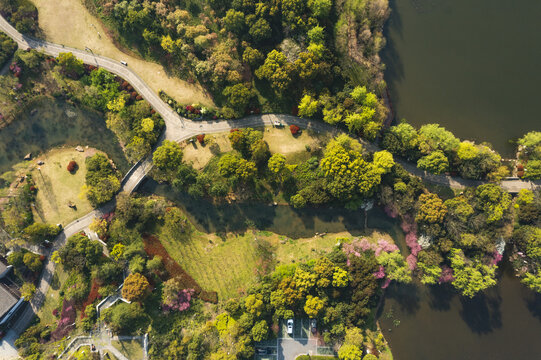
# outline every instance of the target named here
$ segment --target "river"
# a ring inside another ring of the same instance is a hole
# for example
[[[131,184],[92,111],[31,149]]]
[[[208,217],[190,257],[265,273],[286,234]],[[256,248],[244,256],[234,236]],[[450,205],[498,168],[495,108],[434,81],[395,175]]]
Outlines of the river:
[[[471,300],[460,297],[449,287],[440,286],[428,287],[419,284],[390,286],[387,292],[380,322],[384,334],[390,344],[395,360],[454,360],[458,359],[471,360],[524,360],[539,359],[541,352],[541,296],[530,291],[518,281],[508,263],[504,263],[502,272],[497,285]],[[399,326],[395,325],[395,320],[400,321]]]
[[[381,55],[386,67],[385,75],[397,119],[405,118],[416,126],[433,122],[440,123],[461,138],[489,142],[504,155],[512,154],[513,146],[508,142],[532,130],[541,131],[541,123],[537,108],[538,100],[537,86],[541,83],[541,72],[538,64],[541,57],[541,2],[536,0],[509,1],[504,0],[389,0],[392,11],[385,30],[387,45]]]

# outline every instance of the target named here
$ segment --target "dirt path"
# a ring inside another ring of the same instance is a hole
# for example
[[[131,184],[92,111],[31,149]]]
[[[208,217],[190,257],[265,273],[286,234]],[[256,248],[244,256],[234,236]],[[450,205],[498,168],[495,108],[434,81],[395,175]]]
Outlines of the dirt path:
[[[82,5],[81,0],[31,0],[38,9],[40,27],[43,31],[46,39],[52,42],[81,49],[88,47],[96,54],[102,55],[113,59],[126,61],[131,68],[156,92],[162,89],[181,103],[198,103],[206,105],[213,105],[212,101],[209,95],[201,86],[189,84],[182,80],[168,75],[161,65],[136,58],[120,51],[106,34],[98,19],[91,15],[87,9]]]

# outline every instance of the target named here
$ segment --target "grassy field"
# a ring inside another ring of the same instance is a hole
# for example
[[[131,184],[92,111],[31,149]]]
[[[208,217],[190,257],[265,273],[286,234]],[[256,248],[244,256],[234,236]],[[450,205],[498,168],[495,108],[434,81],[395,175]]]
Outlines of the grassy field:
[[[123,341],[118,341],[114,340],[110,343],[117,349],[130,360],[136,360],[143,359],[144,355],[143,352],[143,348],[141,342],[137,340]]]
[[[213,234],[194,233],[192,237],[181,242],[162,235],[160,240],[170,255],[174,259],[206,290],[217,292],[219,299],[226,299],[238,295],[239,290],[245,290],[255,281],[257,262],[258,258],[253,234],[247,232],[243,235],[230,235],[224,240]]]
[[[42,324],[47,325],[53,325],[58,321],[52,313],[53,309],[57,307],[60,297],[60,290],[63,284],[68,277],[68,273],[64,271],[62,266],[56,266],[55,271],[51,285],[46,295],[45,301],[43,305],[40,309],[38,313],[38,317],[40,318]]]
[[[79,152],[71,148],[60,148],[49,151],[32,162],[40,160],[44,161],[44,165],[34,167],[31,173],[38,189],[36,205],[35,218],[45,222],[55,224],[59,223],[66,225],[72,221],[86,214],[92,210],[91,203],[85,198],[80,198],[81,189],[85,182],[86,167],[85,162],[85,158],[93,155],[97,151],[90,149],[86,149],[85,152]],[[71,160],[77,161],[79,169],[73,174],[67,171],[66,167]],[[67,206],[69,200],[76,205],[76,210]]]
[[[261,267],[261,248],[258,244],[268,244],[272,252],[273,264],[288,264],[294,262],[303,262],[329,252],[337,243],[339,238],[353,238],[350,233],[344,232],[298,239],[294,240],[268,231],[248,231],[242,235],[234,234],[228,234],[225,238],[221,238],[214,234],[195,232],[189,239],[177,240],[164,233],[160,237],[161,242],[171,257],[207,291],[216,291],[220,300],[234,297],[247,288],[257,280],[257,272]],[[365,235],[374,242],[381,238],[393,241],[389,235],[374,231],[370,231]]]
[[[330,138],[329,134],[318,134],[311,131],[303,131],[299,136],[294,137],[288,128],[279,128],[267,127],[258,129],[264,131],[264,140],[268,142],[271,153],[282,153],[290,163],[301,162],[310,158],[315,151],[317,151],[326,144]],[[201,169],[209,162],[213,155],[210,149],[213,143],[218,145],[220,152],[227,152],[232,150],[228,137],[228,132],[206,135],[206,145],[201,145],[198,143],[188,143],[184,144],[184,158],[187,162],[191,162],[196,169]],[[307,152],[307,146],[312,150]]]
[[[206,105],[212,105],[212,100],[200,86],[191,84],[167,74],[166,70],[159,64],[148,62],[127,54],[118,49],[113,42],[107,35],[99,20],[90,14],[80,0],[64,0],[60,1],[40,0],[32,0],[39,12],[39,24],[47,40],[60,44],[81,49],[88,47],[95,53],[120,61],[126,61],[131,68],[155,91],[163,90],[178,101],[182,103],[200,103]]]

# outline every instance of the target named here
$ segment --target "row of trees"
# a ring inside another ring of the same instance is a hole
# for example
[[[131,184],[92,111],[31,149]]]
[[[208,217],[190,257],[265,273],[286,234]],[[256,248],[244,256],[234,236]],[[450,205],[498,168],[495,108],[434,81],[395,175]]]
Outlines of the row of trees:
[[[469,141],[461,141],[450,132],[437,124],[430,124],[424,125],[418,130],[403,120],[400,124],[391,127],[385,134],[383,138],[382,146],[394,154],[404,157],[409,161],[417,162],[417,167],[435,174],[440,174],[448,172],[456,172],[465,178],[498,180],[509,174],[508,168],[500,165],[501,156],[488,146],[483,144],[479,145]]]
[[[255,198],[264,199],[260,189],[266,188],[257,184],[267,183],[278,189],[282,188],[293,207],[316,206],[336,202],[344,204],[349,208],[358,208],[376,193],[384,175],[390,171],[394,164],[393,156],[387,151],[382,151],[371,154],[364,153],[363,149],[359,142],[345,135],[340,135],[328,144],[320,159],[313,157],[309,161],[296,164],[287,164],[284,155],[277,153],[271,155],[268,144],[263,139],[263,132],[246,127],[246,129],[233,129],[228,136],[234,152],[224,154],[211,161],[201,173],[197,173],[190,165],[183,163],[182,152],[178,144],[167,141],[155,151],[153,161],[159,171],[155,176],[159,179],[169,181],[179,190],[187,190],[191,195],[221,198],[234,191],[241,198]]]

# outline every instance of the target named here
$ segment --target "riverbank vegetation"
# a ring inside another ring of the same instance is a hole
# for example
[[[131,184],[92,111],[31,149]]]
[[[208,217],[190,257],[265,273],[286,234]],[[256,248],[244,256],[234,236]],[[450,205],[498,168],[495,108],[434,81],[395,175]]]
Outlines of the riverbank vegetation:
[[[211,92],[216,103],[222,107],[220,115],[228,118],[241,116],[247,112],[290,112],[305,95],[316,96],[329,105],[341,102],[340,92],[348,93],[354,86],[363,85],[380,96],[384,86],[381,63],[378,53],[385,43],[381,30],[389,11],[387,1],[368,1],[360,3],[353,1],[321,1],[250,2],[194,1],[178,5],[163,0],[144,4],[123,2],[116,4],[101,0],[85,1],[86,6],[100,17],[119,42],[135,50],[145,58],[161,62],[176,76],[199,81]],[[374,124],[381,122],[385,112],[380,100],[374,98],[382,112],[379,117],[374,117]]]
[[[156,179],[172,183],[178,190],[185,191],[194,196],[210,196],[217,199],[247,199],[271,202],[275,196],[280,195],[295,207],[316,206],[332,203],[344,204],[349,208],[359,208],[365,199],[369,198],[374,194],[384,175],[390,171],[394,164],[392,155],[386,151],[369,154],[364,151],[360,143],[345,135],[341,135],[327,143],[325,150],[306,148],[306,152],[311,154],[308,161],[303,160],[287,165],[285,156],[280,153],[271,154],[268,143],[263,138],[263,132],[246,127],[246,129],[233,129],[228,136],[233,151],[218,154],[198,173],[183,160],[181,147],[177,143],[166,142],[155,151],[154,160],[157,171],[153,172]]]
[[[519,148],[518,159],[520,162],[517,166],[517,168],[519,175],[529,179],[536,180],[541,179],[541,132],[533,131],[518,140]]]
[[[510,169],[501,165],[501,156],[486,144],[476,144],[470,141],[461,141],[450,132],[437,124],[430,124],[424,125],[418,130],[403,120],[398,125],[390,127],[385,133],[382,142],[383,147],[395,155],[403,157],[405,160],[416,163],[419,168],[434,174],[450,173],[468,179],[486,179],[497,181],[510,174]]]
[[[229,353],[231,359],[251,359],[258,342],[280,335],[282,320],[294,316],[299,318],[318,317],[318,328],[327,346],[362,353],[365,348],[376,354],[387,349],[385,342],[375,327],[375,308],[382,293],[381,286],[391,281],[411,281],[411,273],[389,237],[375,233],[371,236],[353,239],[348,234],[303,240],[303,248],[310,242],[326,241],[328,245],[315,252],[304,248],[305,259],[284,257],[288,250],[276,251],[281,247],[297,247],[293,240],[282,243],[281,237],[271,233],[252,231],[223,238],[210,234],[197,233],[180,210],[161,198],[122,196],[118,198],[116,211],[95,220],[93,227],[106,242],[108,255],[104,256],[105,247],[81,233],[70,237],[67,242],[52,258],[68,275],[62,283],[54,285],[58,293],[54,304],[48,304],[54,323],[38,323],[27,330],[17,343],[24,357],[39,353],[51,354],[58,345],[63,346],[66,335],[93,329],[98,321],[103,321],[117,334],[139,334],[149,331],[150,356],[157,359],[220,356]],[[121,282],[124,286],[121,293],[131,304],[121,303],[102,310],[100,318],[96,316],[95,305],[104,297],[114,293]],[[222,270],[215,268],[215,272],[226,272],[222,279],[226,288],[217,296],[202,289],[200,283],[214,288],[218,283],[208,280],[210,265],[221,264]],[[237,248],[254,256],[253,261],[227,265],[229,249]],[[199,262],[200,272],[192,267],[197,283],[175,260],[184,265],[189,261]],[[246,282],[238,266],[246,267],[246,275],[255,281]],[[198,249],[191,259],[182,259],[194,246]],[[131,274],[122,280],[123,269]],[[174,246],[182,252],[171,251]],[[225,249],[227,256],[219,248]]]

